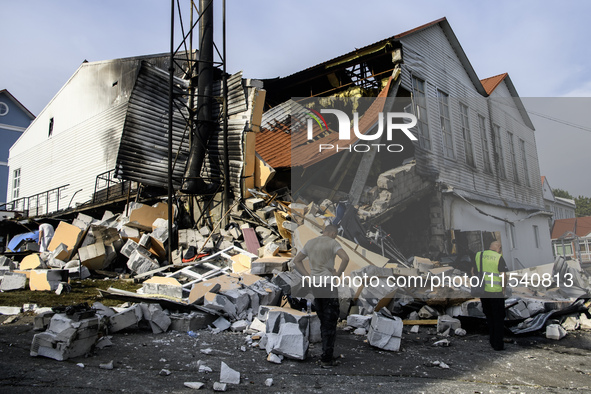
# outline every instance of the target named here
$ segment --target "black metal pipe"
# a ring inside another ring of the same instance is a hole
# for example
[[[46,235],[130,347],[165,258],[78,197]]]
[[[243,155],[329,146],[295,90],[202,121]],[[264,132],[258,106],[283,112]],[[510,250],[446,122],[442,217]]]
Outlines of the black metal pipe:
[[[199,9],[201,13],[199,29],[199,49],[197,117],[196,128],[192,142],[190,154],[185,171],[184,180],[181,191],[190,194],[209,194],[217,189],[217,185],[206,184],[200,175],[207,148],[208,142],[213,130],[212,108],[213,104],[213,75],[214,69],[213,65],[214,57],[213,32],[213,0],[199,0]]]
[[[175,0],[171,0],[171,23],[170,46],[169,75],[169,91],[168,114],[168,197],[168,228],[168,236],[169,240],[167,248],[167,255],[168,263],[172,264],[172,249],[170,240],[172,236],[173,223],[174,219],[173,214],[173,169],[172,165],[173,149],[173,140],[172,136],[173,126],[173,108],[174,74],[174,4]]]

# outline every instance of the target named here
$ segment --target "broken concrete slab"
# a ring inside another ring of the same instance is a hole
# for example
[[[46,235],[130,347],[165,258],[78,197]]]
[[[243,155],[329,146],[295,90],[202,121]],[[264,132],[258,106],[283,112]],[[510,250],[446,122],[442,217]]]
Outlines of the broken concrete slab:
[[[0,306],[0,315],[16,315],[20,313],[21,313],[21,307],[14,307],[4,306]]]
[[[1,278],[0,287],[0,291],[4,291],[19,290],[25,289],[27,277],[26,274],[16,273],[10,272],[6,272]]]
[[[219,312],[228,316],[232,319],[237,319],[236,307],[228,298],[221,294],[207,293],[204,298],[203,306],[208,309]]]
[[[222,362],[221,361],[220,378],[219,382],[223,383],[236,384],[240,384],[240,372],[237,371],[229,367],[226,363]]]
[[[65,314],[59,313],[52,317],[47,331],[35,335],[32,342],[30,352],[31,356],[43,356],[55,359],[61,361],[66,359],[83,355],[89,352],[96,341],[98,337],[99,325],[99,318],[94,316],[76,321]]]
[[[155,334],[166,332],[171,324],[171,320],[167,314],[159,304],[150,303],[150,304],[145,303],[141,303],[140,306],[143,319],[149,322],[151,330]]]

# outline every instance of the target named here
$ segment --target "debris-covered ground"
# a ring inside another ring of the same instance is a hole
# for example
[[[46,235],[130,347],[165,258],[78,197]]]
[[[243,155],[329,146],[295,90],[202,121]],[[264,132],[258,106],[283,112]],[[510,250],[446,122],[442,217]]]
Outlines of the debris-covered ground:
[[[201,391],[212,391],[214,383],[219,381],[222,362],[240,373],[240,384],[227,384],[227,391],[235,392],[374,392],[515,393],[590,391],[591,387],[591,331],[573,331],[560,341],[547,340],[543,335],[509,336],[505,352],[491,351],[483,325],[464,324],[469,334],[462,337],[450,337],[450,346],[442,347],[432,345],[439,340],[434,326],[421,326],[417,334],[410,333],[410,327],[404,326],[401,352],[388,352],[369,346],[363,337],[344,330],[344,322],[338,327],[337,352],[343,356],[341,365],[332,369],[321,369],[316,363],[321,350],[319,344],[312,345],[309,358],[303,361],[285,359],[281,364],[268,363],[265,351],[249,346],[243,334],[227,331],[216,334],[209,330],[199,330],[193,336],[183,332],[171,331],[155,334],[142,330],[128,330],[111,335],[112,345],[100,349],[96,348],[87,356],[77,357],[60,362],[47,358],[30,356],[31,340],[37,331],[33,331],[33,317],[21,314],[16,322],[0,325],[0,385],[3,392],[18,393],[104,392],[187,393],[195,390],[184,386],[184,382],[202,382],[204,386]],[[264,383],[272,378],[272,384],[269,388]],[[5,321],[7,317],[1,315],[0,320]]]
[[[406,258],[400,254],[380,255],[342,236],[337,239],[351,258],[338,287],[341,319],[337,347],[342,364],[328,371],[317,364],[321,349],[320,324],[313,307],[311,291],[300,274],[294,270],[292,258],[308,240],[317,237],[335,214],[329,200],[324,204],[279,201],[265,193],[242,203],[226,227],[220,224],[174,230],[178,245],[167,261],[168,233],[167,206],[161,202],[152,206],[134,203],[121,214],[105,213],[101,220],[81,214],[71,223],[59,222],[48,252],[27,254],[18,261],[0,255],[0,342],[1,384],[11,392],[118,391],[141,392],[187,392],[192,390],[300,392],[365,391],[458,392],[532,392],[540,388],[556,391],[589,390],[591,337],[590,276],[580,263],[559,258],[553,263],[509,273],[506,326],[506,351],[496,352],[490,348],[480,300],[471,296],[469,268],[458,256],[437,261],[418,256]]]

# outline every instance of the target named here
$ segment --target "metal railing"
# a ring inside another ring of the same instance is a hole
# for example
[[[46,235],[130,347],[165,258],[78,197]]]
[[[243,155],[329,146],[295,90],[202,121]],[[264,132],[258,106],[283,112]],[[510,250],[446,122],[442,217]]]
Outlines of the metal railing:
[[[0,210],[5,210],[22,212],[24,216],[38,216],[43,214],[47,215],[51,212],[60,211],[60,199],[65,197],[64,190],[70,184],[66,184],[31,196],[19,198],[1,205],[0,206]]]
[[[97,175],[95,182],[95,187],[92,200],[93,203],[104,201],[108,201],[113,198],[124,196],[132,190],[134,182],[124,180],[114,177],[115,169]]]

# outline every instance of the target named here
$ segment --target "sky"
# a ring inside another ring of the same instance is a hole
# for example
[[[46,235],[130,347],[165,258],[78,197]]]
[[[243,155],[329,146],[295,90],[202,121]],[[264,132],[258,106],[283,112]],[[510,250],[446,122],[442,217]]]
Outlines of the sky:
[[[416,0],[412,1],[376,0],[364,2],[348,0],[226,0],[227,71],[233,73],[243,69],[245,78],[268,78],[286,76],[356,49],[446,16],[480,80],[507,71],[527,108],[543,116],[530,114],[535,127],[541,173],[547,177],[551,186],[569,191],[573,195],[591,196],[591,181],[581,170],[591,167],[591,112],[589,108],[591,93],[591,51],[586,50],[591,31],[588,19],[591,14],[591,3],[587,0],[500,0],[492,1],[456,0]],[[0,45],[0,89],[7,89],[35,115],[39,114],[84,60],[95,61],[169,52],[171,37],[171,2],[164,0],[18,0],[0,0],[0,35],[3,39]],[[221,52],[222,0],[215,0],[216,42]],[[189,0],[181,0],[181,9],[188,25]],[[177,20],[175,45],[180,41],[180,29]]]

